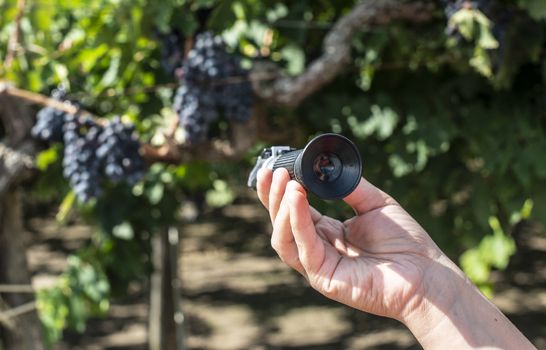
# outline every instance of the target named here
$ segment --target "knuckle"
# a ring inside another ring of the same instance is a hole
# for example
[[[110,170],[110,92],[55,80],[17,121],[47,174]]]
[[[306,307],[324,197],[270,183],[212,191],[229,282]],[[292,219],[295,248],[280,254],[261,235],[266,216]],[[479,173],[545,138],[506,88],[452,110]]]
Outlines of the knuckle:
[[[300,186],[298,182],[294,180],[290,180],[287,185],[287,189],[290,189],[292,191],[296,191],[298,190]]]
[[[282,169],[276,169],[273,173],[272,178],[272,182],[276,184],[280,182],[282,180],[283,176],[282,176],[283,174],[281,170]]]
[[[273,233],[270,244],[271,244],[272,247],[278,254],[281,250],[280,243],[278,239],[275,237],[275,233]]]

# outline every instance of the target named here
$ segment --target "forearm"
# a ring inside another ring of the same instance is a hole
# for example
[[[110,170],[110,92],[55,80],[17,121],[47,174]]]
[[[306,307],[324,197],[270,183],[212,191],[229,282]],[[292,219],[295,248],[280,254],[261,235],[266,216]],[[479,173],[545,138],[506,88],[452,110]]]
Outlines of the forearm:
[[[515,349],[522,350],[535,348],[526,338],[503,314],[498,308],[479,292],[477,288],[465,278],[463,273],[450,261],[443,262],[445,276],[437,276],[433,280],[443,284],[439,288],[446,297],[426,298],[403,321],[416,337],[425,350],[444,349]]]

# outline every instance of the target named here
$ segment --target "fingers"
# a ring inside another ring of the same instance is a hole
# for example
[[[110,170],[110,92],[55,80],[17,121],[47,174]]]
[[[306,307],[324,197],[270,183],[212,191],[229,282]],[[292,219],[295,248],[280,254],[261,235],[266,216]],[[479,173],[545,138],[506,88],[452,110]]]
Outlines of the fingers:
[[[307,275],[316,274],[320,269],[325,259],[325,247],[323,242],[316,233],[315,225],[312,219],[309,205],[307,200],[305,191],[301,185],[294,181],[289,181],[286,194],[288,201],[290,221],[294,239],[297,246],[299,259]]]
[[[271,185],[269,196],[269,202],[268,206],[271,220],[274,223],[276,217],[280,207],[282,199],[285,194],[286,186],[290,179],[288,171],[284,168],[280,168],[273,172],[272,180]]]
[[[362,178],[356,189],[348,196],[344,198],[344,201],[352,207],[358,215],[361,215],[375,209],[389,205],[398,204],[394,199],[387,194],[370,183],[366,179]]]
[[[269,169],[263,169],[265,168],[259,170],[257,178],[257,190],[258,196],[263,205],[269,210],[272,223],[274,223],[283,197],[284,196],[286,184],[291,180],[287,170],[283,168],[277,170],[273,172]]]
[[[257,177],[257,194],[259,199],[266,209],[269,209],[270,194],[271,188],[272,190],[273,171],[267,168],[263,168],[259,170]],[[314,208],[310,206],[310,210],[312,218],[315,223],[322,217],[322,214]],[[274,192],[278,194],[284,191],[284,188],[287,182],[282,181],[275,184],[278,186],[283,186],[283,189],[276,189]]]
[[[257,178],[257,194],[259,199],[266,209],[268,209],[269,203],[269,194],[271,186],[272,176],[272,170],[266,168],[262,168],[258,171]]]
[[[288,197],[284,196],[280,206],[280,208],[275,220],[273,227],[273,232],[271,238],[271,244],[273,248],[278,254],[282,261],[302,274],[305,275],[303,267],[299,261],[298,250],[293,235],[291,227],[288,201]]]
[[[268,169],[261,169],[258,174],[257,190],[259,199],[265,207],[269,209],[271,220],[273,224],[273,231],[270,244],[285,263],[307,277],[306,270],[299,259],[305,257],[308,267],[314,271],[320,267],[321,263],[316,263],[314,258],[324,256],[324,247],[322,241],[315,231],[315,224],[323,217],[318,211],[310,206],[307,200],[305,189],[295,181],[291,181],[287,169],[279,169],[274,172]],[[302,247],[301,251],[294,236],[294,219],[304,236],[305,237],[314,237],[315,241],[309,246],[308,240],[302,239]],[[301,229],[302,219],[307,223],[308,227]],[[319,252],[315,251],[314,245],[319,245]]]

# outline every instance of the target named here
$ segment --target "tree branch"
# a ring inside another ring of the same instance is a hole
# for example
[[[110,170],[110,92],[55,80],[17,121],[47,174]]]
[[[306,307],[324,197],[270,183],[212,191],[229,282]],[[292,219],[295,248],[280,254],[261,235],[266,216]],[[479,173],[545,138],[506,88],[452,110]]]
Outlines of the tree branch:
[[[310,64],[302,74],[293,77],[281,76],[271,82],[258,79],[252,79],[252,75],[276,70],[271,65],[259,63],[251,74],[254,90],[257,95],[268,103],[290,107],[296,107],[306,98],[336,78],[351,62],[351,42],[355,34],[365,29],[380,25],[384,25],[395,20],[408,20],[414,22],[422,22],[431,19],[433,14],[430,5],[419,1],[415,1],[406,3],[399,0],[367,0],[358,5],[338,21],[325,37],[323,44],[322,55]]]
[[[2,93],[2,87],[0,83],[0,121],[6,131],[6,138],[0,142],[0,199],[13,184],[21,179],[21,175],[25,170],[33,168],[33,156],[35,148],[34,142],[28,137],[33,124],[33,115],[26,105],[11,97]]]
[[[325,37],[321,56],[311,63],[301,75],[289,77],[281,75],[278,68],[274,63],[265,61],[257,62],[250,75],[250,79],[255,93],[268,104],[296,107],[306,98],[335,79],[351,63],[351,41],[358,32],[379,25],[384,25],[395,20],[408,20],[414,22],[423,22],[432,18],[433,13],[431,5],[421,1],[405,2],[398,0],[368,0],[359,4],[337,22]],[[262,106],[256,106],[251,122],[246,125],[233,124],[230,140],[215,140],[197,146],[181,145],[176,142],[175,131],[178,124],[171,125],[165,136],[166,142],[160,147],[145,143],[141,144],[141,154],[149,163],[158,161],[172,163],[186,162],[197,159],[215,162],[223,160],[241,158],[248,149],[257,139],[279,143],[294,143],[294,138],[273,133],[266,125]],[[0,82],[0,97],[5,94],[35,103],[52,107],[73,114],[85,115],[101,122],[99,118],[72,105],[52,99],[42,95],[19,89]]]
[[[40,94],[17,88],[11,85],[6,83],[0,82],[0,95],[5,94],[10,96],[19,98],[32,103],[54,108],[58,110],[63,111],[69,114],[78,115],[85,117],[89,117],[99,121],[100,118],[87,111],[79,109],[78,107],[72,104],[57,100]]]
[[[182,163],[194,160],[203,160],[215,162],[241,158],[248,149],[256,140],[257,135],[255,118],[251,118],[250,122],[246,124],[232,124],[233,136],[230,141],[226,140],[213,140],[207,143],[194,146],[179,144],[176,140],[175,133],[178,123],[170,124],[165,137],[165,143],[160,146],[155,146],[148,143],[141,142],[140,152],[144,159],[150,163],[156,162],[177,163]],[[6,83],[0,82],[0,107],[5,100],[4,106],[10,105],[21,109],[24,105],[15,101],[19,100],[50,107],[72,114],[89,117],[103,125],[107,121],[71,104],[59,101],[40,94],[20,89]],[[33,166],[28,162],[21,162],[24,156],[32,154],[29,140],[29,144],[25,144],[25,151],[16,150],[0,144],[0,195],[15,181],[21,171]],[[7,129],[10,140],[16,138],[21,141],[28,140],[28,133],[33,124],[33,120],[14,117],[23,114],[15,112],[11,109],[3,112],[0,109],[0,117]],[[260,115],[259,108],[255,108],[254,115]]]
[[[33,153],[34,147],[33,142],[29,141],[23,143],[16,149],[11,148],[0,142],[0,199],[10,189],[13,184],[21,179],[21,174],[26,170],[34,168]]]

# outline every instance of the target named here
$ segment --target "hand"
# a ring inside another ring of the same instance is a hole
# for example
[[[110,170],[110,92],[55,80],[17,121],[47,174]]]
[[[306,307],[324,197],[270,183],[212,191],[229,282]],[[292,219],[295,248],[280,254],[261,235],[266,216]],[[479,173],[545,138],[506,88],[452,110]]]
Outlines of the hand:
[[[283,261],[306,277],[312,287],[328,297],[363,311],[398,319],[410,329],[424,349],[473,349],[477,348],[498,349],[534,349],[534,347],[504,315],[486,298],[477,289],[451,260],[445,256],[419,224],[392,198],[363,179],[352,193],[344,199],[355,211],[355,217],[343,222],[322,215],[308,204],[305,190],[296,181],[291,181],[286,169],[277,169],[274,174],[269,170],[263,168],[258,175],[257,189],[260,200],[269,211],[273,226],[271,244]]]
[[[283,261],[306,277],[312,286],[327,297],[361,310],[401,320],[412,310],[420,306],[426,293],[425,277],[443,254],[419,224],[392,198],[363,179],[353,193],[344,199],[357,213],[354,217],[344,222],[322,215],[308,204],[305,191],[301,185],[290,179],[286,169],[279,169],[273,174],[269,169],[259,172],[257,189],[260,200],[269,211],[273,227],[271,244]]]

